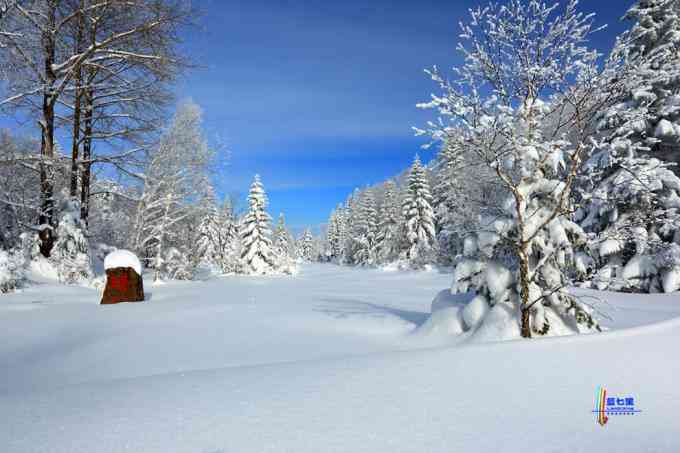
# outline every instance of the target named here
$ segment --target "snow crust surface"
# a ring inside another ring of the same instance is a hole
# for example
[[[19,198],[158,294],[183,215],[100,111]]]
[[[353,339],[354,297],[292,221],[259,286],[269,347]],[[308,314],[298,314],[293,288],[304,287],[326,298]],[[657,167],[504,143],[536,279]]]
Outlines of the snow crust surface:
[[[680,343],[680,303],[678,295],[637,295],[578,290],[581,297],[602,297],[602,309],[612,317],[606,333],[531,340],[481,342],[483,332],[461,335],[463,322],[460,310],[470,300],[467,294],[452,296],[447,289],[452,275],[438,272],[389,272],[304,264],[298,277],[222,277],[200,282],[172,282],[153,289],[146,303],[100,306],[98,290],[41,283],[0,298],[0,447],[3,453],[48,452],[52,453],[167,452],[191,453],[334,452],[369,453],[530,452],[680,452],[676,409],[680,406],[680,360],[674,348]],[[598,426],[592,413],[595,388],[604,385],[610,394],[634,395],[642,414],[612,417],[605,427]],[[432,322],[431,310],[449,322]],[[486,316],[505,316],[492,310]]]

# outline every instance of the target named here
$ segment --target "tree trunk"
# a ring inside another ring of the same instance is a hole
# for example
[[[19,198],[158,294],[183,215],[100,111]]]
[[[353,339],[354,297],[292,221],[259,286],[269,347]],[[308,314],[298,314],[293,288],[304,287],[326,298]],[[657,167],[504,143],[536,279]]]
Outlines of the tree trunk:
[[[518,250],[519,268],[520,298],[521,322],[521,336],[524,338],[531,338],[530,312],[529,287],[529,259],[527,251],[527,245],[523,242]]]
[[[55,240],[55,230],[56,226],[54,208],[53,166],[54,150],[54,113],[55,95],[54,88],[56,81],[56,75],[53,69],[55,57],[55,38],[52,32],[55,26],[56,18],[56,5],[54,1],[49,1],[47,10],[48,20],[47,30],[42,35],[42,40],[45,76],[45,86],[43,96],[41,128],[41,142],[40,183],[41,207],[39,217],[39,248],[42,255],[46,257],[50,256]]]
[[[91,178],[92,139],[93,128],[92,124],[93,120],[93,104],[92,106],[93,97],[92,90],[88,88],[85,95],[85,122],[82,160],[83,158],[81,181],[81,212],[80,217],[86,227],[88,226],[89,218],[90,190]]]
[[[81,219],[86,228],[89,226],[89,215],[91,184],[91,170],[93,125],[94,103],[94,85],[97,72],[95,68],[89,67],[87,73],[86,87],[83,91],[84,101],[85,101],[83,145],[81,187]],[[95,21],[89,30],[89,37],[90,45],[95,45],[97,29]]]
[[[78,171],[79,167],[78,162],[80,138],[81,105],[82,89],[81,85],[82,77],[82,69],[79,65],[75,71],[74,79],[75,89],[74,111],[73,122],[71,167],[70,182],[70,195],[72,199],[76,199],[78,188]],[[84,6],[83,0],[81,0],[80,5],[81,12],[80,13],[77,27],[75,49],[75,53],[79,54],[81,51],[83,37],[84,17],[82,10]]]

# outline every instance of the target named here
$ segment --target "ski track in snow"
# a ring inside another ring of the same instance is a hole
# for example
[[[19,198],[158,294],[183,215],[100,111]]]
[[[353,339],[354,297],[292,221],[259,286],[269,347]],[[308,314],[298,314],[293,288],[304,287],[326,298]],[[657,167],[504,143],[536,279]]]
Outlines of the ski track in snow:
[[[579,294],[603,298],[598,307],[613,318],[603,323],[611,330],[601,334],[492,343],[470,343],[451,338],[424,338],[411,332],[428,317],[433,296],[450,284],[450,274],[434,272],[389,272],[343,268],[330,265],[305,265],[298,277],[224,277],[203,281],[144,287],[150,295],[148,302],[99,307],[100,292],[89,289],[40,284],[0,299],[0,451],[7,452],[303,452],[566,452],[671,452],[680,451],[678,420],[680,360],[675,350],[680,341],[680,297],[676,295],[635,295],[576,290]],[[633,416],[611,417],[607,426],[599,427],[592,412],[595,387],[604,385],[613,394],[633,394],[643,413]]]

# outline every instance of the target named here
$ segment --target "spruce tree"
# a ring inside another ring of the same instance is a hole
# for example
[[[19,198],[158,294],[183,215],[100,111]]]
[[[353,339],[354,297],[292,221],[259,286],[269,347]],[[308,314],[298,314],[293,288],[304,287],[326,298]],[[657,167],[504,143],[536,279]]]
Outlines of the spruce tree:
[[[355,229],[356,232],[354,254],[354,263],[362,265],[375,265],[377,261],[376,245],[377,229],[377,213],[374,196],[372,190],[366,190],[361,196],[359,209]]]
[[[241,255],[243,272],[247,274],[266,274],[274,272],[278,266],[272,249],[272,245],[270,224],[271,218],[266,212],[267,198],[259,176],[256,174],[251,186],[248,199],[249,205],[249,211],[243,219],[240,228],[240,235],[242,247]]]
[[[625,17],[636,21],[631,29],[618,38],[605,73],[610,89],[609,95],[614,101],[599,115],[597,148],[586,164],[578,216],[580,223],[590,235],[590,254],[580,257],[581,278],[592,280],[593,285],[600,289],[644,291],[675,291],[680,289],[680,237],[677,233],[680,222],[677,201],[680,197],[680,179],[672,172],[673,168],[666,160],[680,149],[680,14],[680,2],[676,0],[641,0],[631,8]]]
[[[314,253],[314,239],[310,229],[306,228],[304,231],[302,236],[299,241],[299,249],[300,257],[306,261],[314,261],[315,258]]]
[[[292,257],[291,248],[291,238],[286,226],[285,221],[285,217],[283,213],[280,213],[278,223],[274,234],[276,254],[282,257]]]
[[[393,180],[388,180],[384,185],[383,197],[378,214],[378,222],[376,238],[376,248],[377,260],[381,263],[388,263],[395,259],[398,248],[398,229],[400,217],[400,208],[396,185]]]
[[[461,249],[462,243],[462,220],[466,218],[465,211],[471,208],[465,201],[465,196],[461,180],[461,174],[462,152],[452,139],[443,144],[436,161],[435,185],[433,189],[434,208],[436,223],[437,240],[440,256],[440,261],[444,264],[450,264]]]
[[[412,265],[417,267],[430,261],[435,244],[435,236],[434,213],[432,207],[432,198],[425,168],[422,165],[418,156],[416,156],[409,175],[402,204],[404,248],[401,255]]]

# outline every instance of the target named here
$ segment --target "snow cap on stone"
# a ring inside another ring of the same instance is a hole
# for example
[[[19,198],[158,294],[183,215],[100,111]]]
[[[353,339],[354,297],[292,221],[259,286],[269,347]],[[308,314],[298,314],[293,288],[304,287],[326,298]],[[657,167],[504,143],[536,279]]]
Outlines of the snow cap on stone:
[[[104,266],[106,270],[115,268],[126,267],[133,268],[141,277],[142,273],[141,263],[135,254],[127,250],[117,250],[110,253],[105,257]]]

